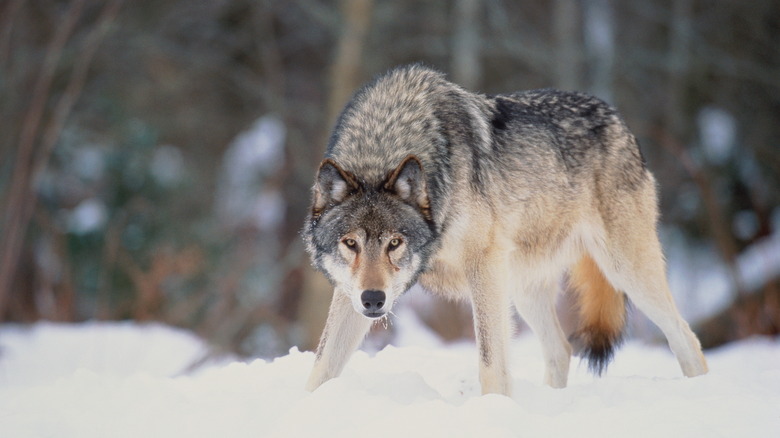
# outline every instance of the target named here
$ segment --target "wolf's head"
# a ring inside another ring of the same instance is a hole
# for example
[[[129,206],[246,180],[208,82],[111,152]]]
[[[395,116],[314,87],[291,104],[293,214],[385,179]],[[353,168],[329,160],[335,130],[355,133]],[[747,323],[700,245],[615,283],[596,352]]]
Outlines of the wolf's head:
[[[343,293],[349,296],[356,311],[369,318],[378,318],[390,311],[395,300],[416,282],[418,276],[424,268],[436,234],[431,215],[425,177],[422,165],[415,156],[409,155],[379,183],[373,184],[363,181],[331,159],[324,160],[320,166],[314,187],[314,196],[310,216],[304,228],[304,234],[308,250],[316,267],[324,273],[334,285],[337,293]]]

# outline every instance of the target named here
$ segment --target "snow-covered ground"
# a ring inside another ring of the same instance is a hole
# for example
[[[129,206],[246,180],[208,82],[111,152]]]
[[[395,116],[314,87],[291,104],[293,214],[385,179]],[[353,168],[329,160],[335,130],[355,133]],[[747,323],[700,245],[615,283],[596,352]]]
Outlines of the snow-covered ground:
[[[752,339],[707,353],[711,374],[693,379],[682,378],[676,362],[666,348],[630,342],[621,349],[605,377],[593,378],[575,360],[568,389],[556,390],[541,385],[543,366],[537,341],[528,335],[513,341],[511,353],[514,397],[480,396],[477,375],[477,356],[473,345],[440,346],[431,337],[400,336],[401,347],[388,347],[372,356],[362,351],[353,355],[342,377],[328,382],[312,394],[302,389],[313,360],[313,353],[295,351],[272,361],[214,363],[191,373],[184,371],[207,351],[202,342],[188,333],[157,325],[91,323],[79,325],[38,324],[31,327],[0,326],[0,436],[5,437],[327,437],[417,437],[565,437],[777,437],[780,430],[780,340]]]

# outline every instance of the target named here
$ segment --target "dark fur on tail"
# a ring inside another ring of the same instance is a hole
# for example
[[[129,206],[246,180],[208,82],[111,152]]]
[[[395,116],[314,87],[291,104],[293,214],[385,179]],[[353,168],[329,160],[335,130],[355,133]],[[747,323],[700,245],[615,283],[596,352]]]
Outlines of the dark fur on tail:
[[[609,364],[613,359],[616,349],[622,344],[623,340],[622,332],[615,336],[606,335],[586,328],[581,329],[570,335],[569,340],[572,345],[575,354],[579,357],[586,359],[588,363],[588,370],[593,374],[600,376],[605,372]]]
[[[575,266],[571,271],[569,278],[571,288],[575,295],[579,319],[579,327],[570,337],[570,341],[574,349],[575,354],[588,360],[588,369],[595,375],[602,375],[611,361],[615,351],[622,343],[627,311],[627,300],[625,294],[619,292],[610,284],[592,258],[586,254]]]

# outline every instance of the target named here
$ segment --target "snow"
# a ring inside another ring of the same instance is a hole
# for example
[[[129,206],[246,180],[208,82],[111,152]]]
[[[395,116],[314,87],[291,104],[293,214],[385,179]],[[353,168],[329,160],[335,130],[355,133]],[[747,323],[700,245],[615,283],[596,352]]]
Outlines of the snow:
[[[486,437],[545,436],[652,437],[731,436],[774,437],[780,429],[780,340],[757,337],[707,353],[711,374],[691,379],[682,377],[676,362],[666,348],[630,342],[621,349],[605,377],[593,378],[574,360],[568,389],[556,390],[542,385],[543,365],[539,346],[534,337],[523,336],[513,341],[511,351],[514,396],[480,395],[477,374],[477,355],[473,344],[437,345],[424,332],[420,347],[408,330],[400,347],[389,346],[374,355],[359,350],[350,360],[342,376],[309,393],[302,389],[315,355],[292,348],[289,354],[271,361],[213,363],[192,372],[185,371],[208,350],[201,341],[186,332],[159,325],[89,323],[78,325],[37,324],[30,327],[0,325],[0,437],[230,437],[409,436]],[[404,321],[395,321],[400,330]]]

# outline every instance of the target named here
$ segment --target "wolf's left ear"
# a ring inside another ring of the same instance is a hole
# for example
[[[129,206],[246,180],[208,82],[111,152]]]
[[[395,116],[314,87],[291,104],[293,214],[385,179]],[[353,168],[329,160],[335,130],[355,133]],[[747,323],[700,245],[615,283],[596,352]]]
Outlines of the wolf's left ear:
[[[384,186],[384,189],[395,194],[408,203],[420,209],[424,217],[428,220],[432,220],[426,181],[422,165],[418,158],[413,155],[408,155],[394,171],[390,173]]]

